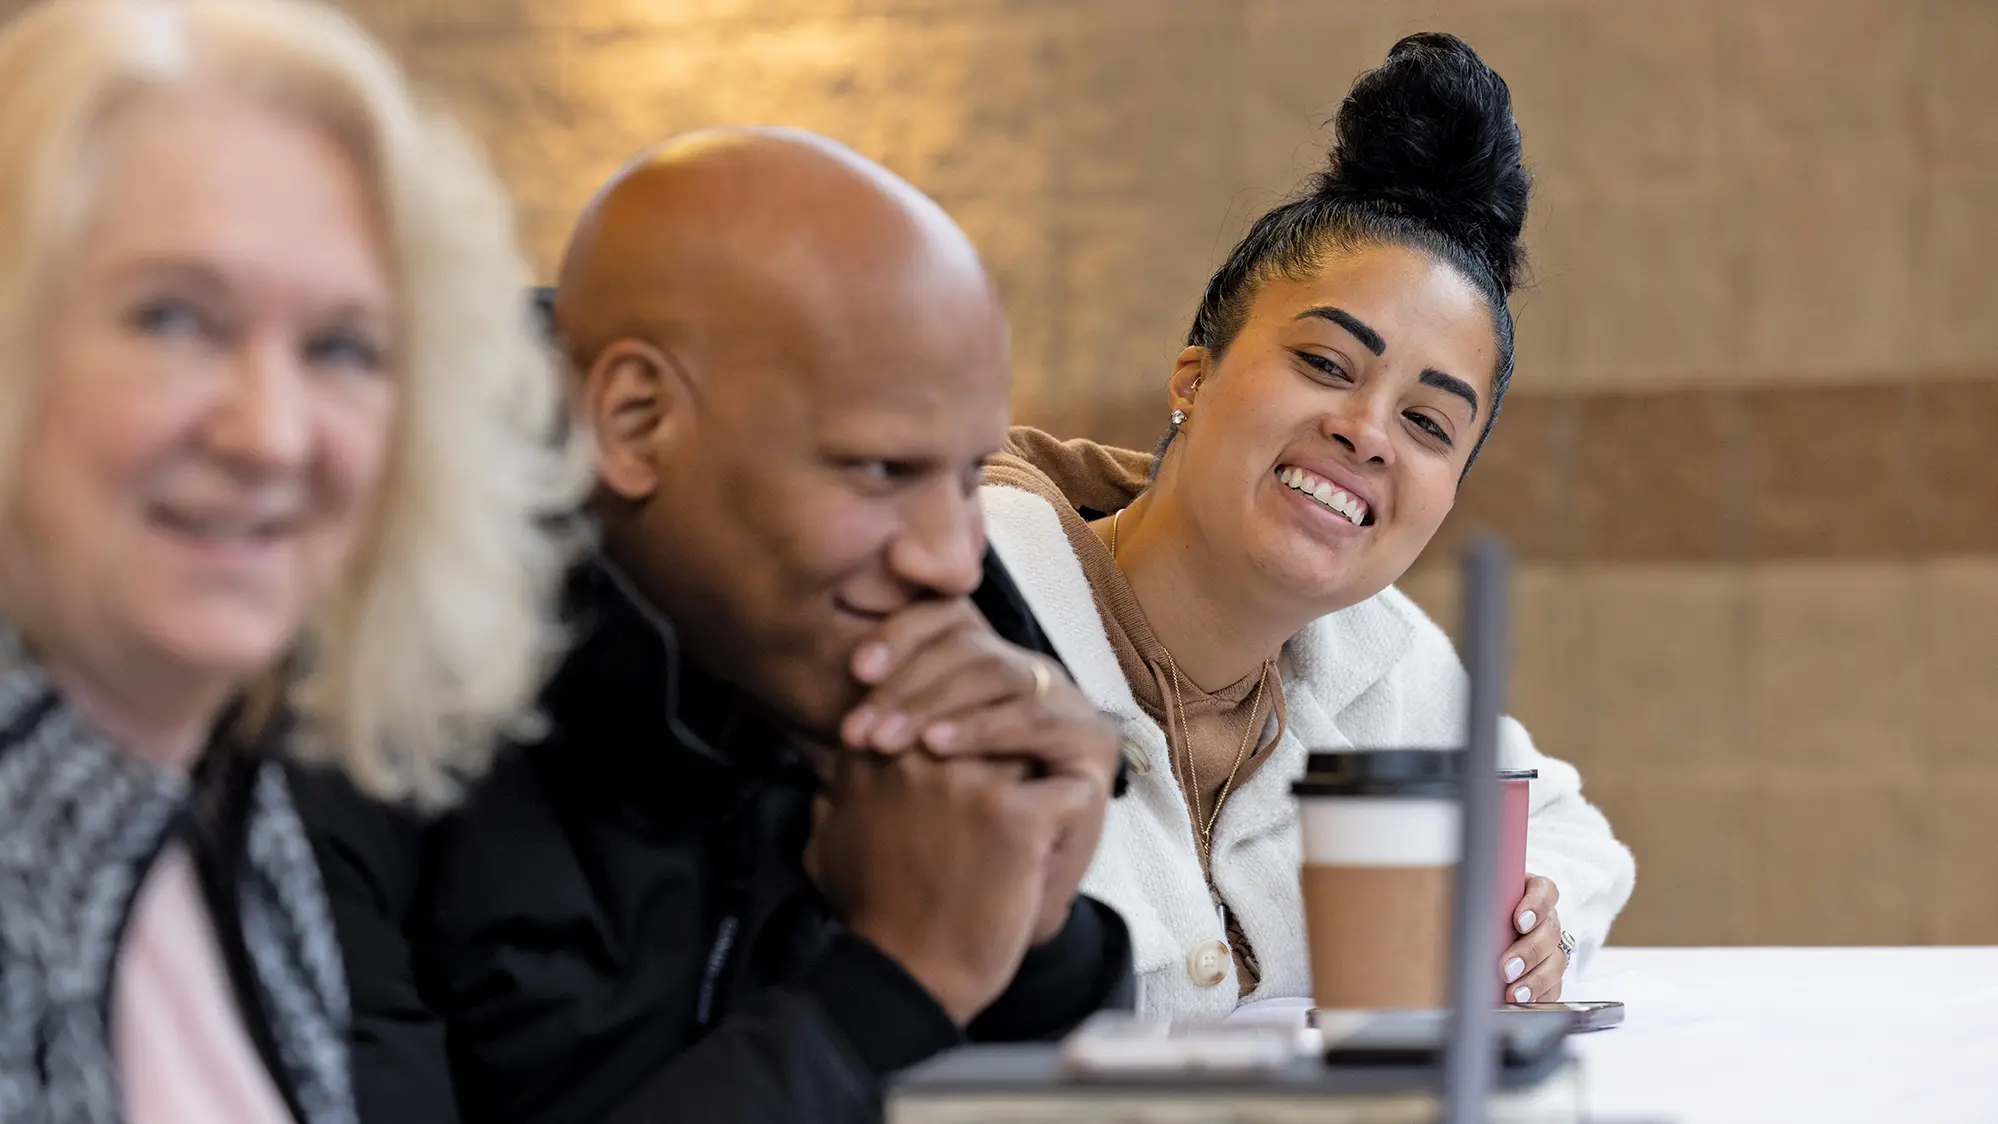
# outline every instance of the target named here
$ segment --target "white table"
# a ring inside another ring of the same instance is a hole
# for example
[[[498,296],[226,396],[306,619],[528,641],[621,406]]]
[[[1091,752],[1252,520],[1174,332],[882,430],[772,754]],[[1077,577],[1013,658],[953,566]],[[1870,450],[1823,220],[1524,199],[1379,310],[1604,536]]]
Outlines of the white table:
[[[1867,1124],[1998,1123],[1998,948],[1648,949],[1605,949],[1564,999],[1618,999],[1628,1004],[1625,1026],[1576,1038],[1593,1119],[1714,1124],[1721,1122],[1863,1122]]]

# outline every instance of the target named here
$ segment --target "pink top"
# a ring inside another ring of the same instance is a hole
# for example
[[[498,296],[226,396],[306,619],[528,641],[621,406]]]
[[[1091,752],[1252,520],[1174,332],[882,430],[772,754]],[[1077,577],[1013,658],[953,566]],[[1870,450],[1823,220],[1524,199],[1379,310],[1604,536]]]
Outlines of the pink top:
[[[112,1038],[129,1124],[174,1124],[197,1120],[217,1124],[288,1124],[290,1112],[245,1028],[190,853],[176,841],[161,854],[140,890],[120,948],[112,996]]]

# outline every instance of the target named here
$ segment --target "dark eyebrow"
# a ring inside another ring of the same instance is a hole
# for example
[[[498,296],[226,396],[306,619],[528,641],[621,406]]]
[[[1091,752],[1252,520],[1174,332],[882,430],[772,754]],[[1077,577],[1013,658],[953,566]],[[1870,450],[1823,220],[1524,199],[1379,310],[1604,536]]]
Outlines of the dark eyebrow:
[[[1356,317],[1341,309],[1329,306],[1315,306],[1300,313],[1295,319],[1318,318],[1337,324],[1355,337],[1376,356],[1385,355],[1386,343],[1378,333]]]
[[[1422,385],[1429,386],[1459,397],[1469,404],[1473,420],[1477,417],[1479,405],[1478,395],[1472,386],[1463,380],[1433,368],[1426,368],[1419,374],[1419,381]]]

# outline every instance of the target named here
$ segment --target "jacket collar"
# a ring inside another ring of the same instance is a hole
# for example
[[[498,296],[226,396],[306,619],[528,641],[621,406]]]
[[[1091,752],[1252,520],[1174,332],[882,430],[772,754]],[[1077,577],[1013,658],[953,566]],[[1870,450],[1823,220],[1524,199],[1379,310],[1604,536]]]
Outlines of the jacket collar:
[[[673,623],[616,563],[598,549],[572,569],[564,589],[564,610],[575,643],[543,694],[543,708],[555,727],[597,747],[640,746],[651,759],[662,745],[673,748],[672,759],[697,758],[723,768],[794,772],[807,767],[752,694],[707,672],[682,646]],[[982,583],[972,600],[1002,638],[1061,661],[996,553],[987,550]],[[731,731],[753,729],[759,736],[726,737]]]
[[[682,737],[698,752],[714,755],[696,730],[686,728],[689,718],[684,700],[693,697],[684,680],[707,678],[686,657],[672,621],[640,591],[633,579],[599,549],[579,563],[568,576],[563,597],[565,617],[578,634],[575,647],[556,680],[583,680],[583,673],[635,671],[662,697],[655,721]],[[995,551],[984,554],[982,580],[971,599],[1002,639],[1060,660],[1020,590]]]
[[[1047,502],[1024,490],[989,484],[980,490],[991,547],[1018,581],[1023,600],[1046,633],[1050,646],[1064,658],[1077,684],[1096,705],[1121,720],[1144,717],[1121,672],[1081,566],[1069,544],[1055,511]]]
[[[1302,708],[1317,707],[1322,721],[1330,723],[1365,692],[1387,677],[1405,658],[1413,645],[1415,628],[1399,600],[1382,593],[1356,605],[1318,618],[1292,637],[1282,650],[1287,678],[1306,688],[1286,697],[1294,713]]]
[[[563,594],[564,616],[574,643],[544,692],[543,707],[558,727],[620,733],[656,746],[663,741],[682,751],[722,764],[728,760],[713,743],[718,729],[712,712],[725,701],[734,703],[736,692],[704,681],[699,694],[703,704],[693,713],[684,706],[692,678],[708,679],[687,667],[677,633],[669,618],[645,598],[631,578],[607,556],[598,551],[583,559],[568,575]]]
[[[1119,717],[1143,717],[1110,647],[1093,595],[1053,508],[1045,500],[1021,489],[989,485],[980,490],[992,545],[1021,580],[1026,600],[1092,700]],[[1300,708],[1310,708],[1324,725],[1397,667],[1413,645],[1415,627],[1395,598],[1381,595],[1313,621],[1285,643],[1281,659],[1285,680],[1303,687],[1285,695],[1295,723]]]

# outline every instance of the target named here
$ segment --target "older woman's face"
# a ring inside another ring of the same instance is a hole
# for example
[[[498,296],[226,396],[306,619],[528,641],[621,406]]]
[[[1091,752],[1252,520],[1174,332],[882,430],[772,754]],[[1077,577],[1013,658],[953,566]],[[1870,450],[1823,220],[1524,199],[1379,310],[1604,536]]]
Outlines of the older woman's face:
[[[1190,415],[1172,454],[1171,484],[1200,541],[1221,545],[1234,571],[1222,580],[1251,597],[1295,611],[1303,620],[1366,600],[1400,578],[1430,540],[1454,502],[1457,484],[1489,412],[1496,351],[1491,313],[1476,290],[1455,271],[1416,251],[1395,245],[1331,255],[1315,276],[1305,281],[1274,280],[1259,291],[1244,327],[1196,392],[1187,395],[1195,369],[1183,361],[1174,379],[1174,402]]]
[[[255,673],[282,656],[357,548],[386,462],[396,393],[390,370],[395,328],[378,224],[362,181],[340,147],[301,121],[223,94],[158,94],[125,109],[108,129],[93,208],[81,246],[52,293],[33,362],[38,392],[7,548],[9,584],[55,636],[87,638],[123,660],[163,662],[182,672],[235,677]]]

